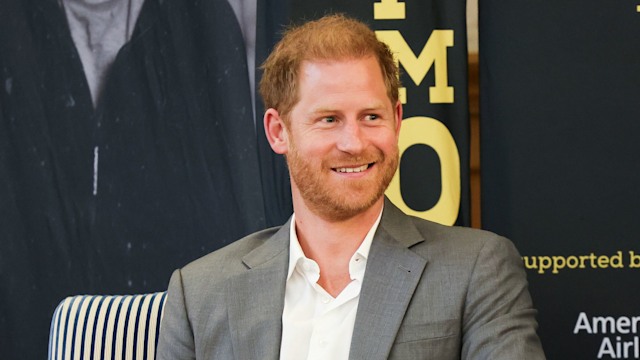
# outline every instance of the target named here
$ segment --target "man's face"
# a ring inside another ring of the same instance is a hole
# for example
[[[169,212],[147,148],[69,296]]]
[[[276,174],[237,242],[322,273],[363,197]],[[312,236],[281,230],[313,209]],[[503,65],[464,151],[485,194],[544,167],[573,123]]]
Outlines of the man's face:
[[[379,65],[373,56],[360,59],[333,61],[313,61],[303,62],[299,77],[299,101],[288,114],[289,124],[285,130],[288,146],[285,152],[293,184],[294,198],[297,190],[301,198],[312,211],[328,220],[344,220],[359,214],[379,201],[398,167],[398,140],[402,111],[400,103],[392,104],[388,97]]]

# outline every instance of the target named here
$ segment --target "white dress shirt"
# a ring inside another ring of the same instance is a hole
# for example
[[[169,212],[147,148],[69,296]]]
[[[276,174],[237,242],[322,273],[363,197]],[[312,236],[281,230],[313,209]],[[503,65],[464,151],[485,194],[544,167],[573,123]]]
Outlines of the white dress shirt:
[[[280,355],[280,360],[323,359],[335,360],[348,359],[352,334],[353,332],[360,291],[365,272],[367,259],[374,234],[380,222],[382,211],[359,247],[350,259],[349,270],[351,281],[335,299],[317,283],[320,276],[319,264],[305,256],[299,243],[295,229],[295,214],[291,218],[289,263],[282,320],[283,328]]]

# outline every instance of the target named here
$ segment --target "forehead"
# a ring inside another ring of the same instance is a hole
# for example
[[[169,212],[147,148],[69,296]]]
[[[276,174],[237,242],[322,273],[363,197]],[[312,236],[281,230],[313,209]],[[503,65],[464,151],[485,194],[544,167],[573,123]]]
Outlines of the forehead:
[[[301,99],[307,96],[316,96],[342,93],[346,96],[352,96],[356,92],[368,91],[370,96],[374,93],[379,94],[386,94],[386,88],[381,68],[377,60],[373,56],[368,57],[343,59],[339,60],[307,60],[302,62],[300,66],[299,77],[298,81],[299,93]]]

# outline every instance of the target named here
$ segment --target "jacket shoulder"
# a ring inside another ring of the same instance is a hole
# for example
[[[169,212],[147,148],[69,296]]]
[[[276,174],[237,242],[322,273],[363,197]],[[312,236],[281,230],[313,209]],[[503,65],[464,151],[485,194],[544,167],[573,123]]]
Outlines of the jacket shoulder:
[[[182,268],[181,270],[183,278],[187,279],[194,276],[200,276],[204,274],[222,277],[247,269],[242,260],[245,256],[266,243],[270,239],[279,231],[281,227],[274,227],[250,234],[234,242],[193,261]]]
[[[422,247],[429,248],[431,252],[437,251],[444,256],[449,255],[460,256],[465,254],[473,256],[482,250],[492,249],[512,256],[519,257],[519,254],[511,240],[489,231],[465,227],[443,225],[415,217],[410,218],[415,227],[424,239],[424,242],[415,247],[419,248]]]

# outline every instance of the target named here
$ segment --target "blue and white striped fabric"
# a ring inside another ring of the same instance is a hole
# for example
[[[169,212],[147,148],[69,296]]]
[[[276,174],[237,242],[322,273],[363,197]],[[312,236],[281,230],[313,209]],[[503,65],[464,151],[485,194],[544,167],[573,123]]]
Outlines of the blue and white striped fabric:
[[[99,295],[81,295],[68,297],[59,304],[54,313],[51,325],[49,340],[48,360],[155,360],[155,352],[166,295],[166,291],[152,294],[107,296]]]

